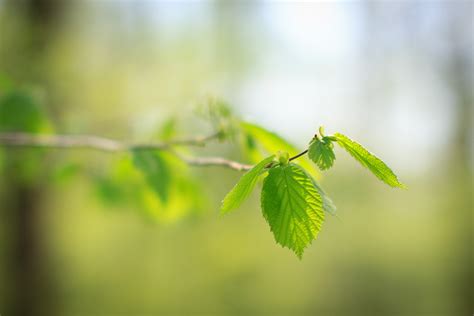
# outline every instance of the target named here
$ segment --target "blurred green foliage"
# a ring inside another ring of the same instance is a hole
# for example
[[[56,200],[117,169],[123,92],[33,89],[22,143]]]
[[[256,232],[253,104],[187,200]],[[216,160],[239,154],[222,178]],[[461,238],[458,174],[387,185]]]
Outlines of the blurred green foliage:
[[[166,204],[168,200],[169,189],[170,183],[171,173],[162,155],[159,151],[141,150],[133,150],[133,158],[134,164],[143,174],[149,184],[155,191],[158,195],[162,202]]]
[[[2,96],[0,100],[0,132],[22,132],[37,133],[47,131],[48,127],[47,121],[43,113],[34,101],[31,96],[26,93],[19,91],[12,91]]]
[[[48,119],[43,110],[27,90],[15,87],[12,81],[5,79],[9,81],[8,89],[0,90],[0,132],[13,132],[42,133],[49,133],[52,129]],[[41,162],[44,158],[44,154],[41,150],[27,149],[23,149],[18,151],[6,152],[0,148],[0,152],[4,152],[3,164],[0,164],[0,169],[3,172],[14,172],[19,182],[36,182],[41,173]],[[3,78],[8,78],[4,74]]]

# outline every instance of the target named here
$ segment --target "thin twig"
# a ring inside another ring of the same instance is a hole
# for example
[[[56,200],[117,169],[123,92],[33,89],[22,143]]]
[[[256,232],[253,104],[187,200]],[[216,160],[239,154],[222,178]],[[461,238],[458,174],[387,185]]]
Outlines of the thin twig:
[[[159,149],[163,149],[174,146],[198,146],[202,147],[206,145],[210,141],[218,138],[222,133],[218,132],[207,136],[200,136],[189,138],[176,139],[169,141],[161,143],[150,143],[130,144],[127,146],[129,150],[144,150]]]
[[[7,146],[38,147],[61,148],[85,148],[106,151],[141,150],[164,149],[173,146],[203,146],[209,141],[218,137],[219,133],[212,134],[204,137],[200,137],[178,139],[159,143],[138,143],[126,144],[119,141],[106,138],[88,135],[48,135],[21,133],[0,133],[0,145]]]
[[[26,147],[49,148],[77,148],[90,149],[111,152],[115,152],[133,150],[164,150],[169,151],[174,154],[177,158],[192,166],[222,166],[241,171],[249,170],[252,166],[219,157],[204,157],[200,158],[183,156],[172,149],[175,146],[203,146],[211,140],[219,137],[219,133],[203,137],[197,137],[173,140],[159,143],[132,143],[127,144],[116,140],[88,135],[42,135],[23,133],[0,133],[0,146]]]
[[[85,135],[45,135],[22,133],[0,133],[0,145],[5,146],[34,147],[61,148],[82,148],[99,150],[104,151],[118,151],[125,150],[126,148],[123,143],[110,139],[95,136]]]
[[[245,171],[249,170],[254,166],[245,164],[219,157],[187,157],[177,152],[172,150],[171,152],[177,157],[181,160],[190,165],[195,166],[223,166],[239,171]]]
[[[304,155],[308,152],[308,149],[307,149],[302,152],[290,158],[289,157],[289,161],[292,161]]]

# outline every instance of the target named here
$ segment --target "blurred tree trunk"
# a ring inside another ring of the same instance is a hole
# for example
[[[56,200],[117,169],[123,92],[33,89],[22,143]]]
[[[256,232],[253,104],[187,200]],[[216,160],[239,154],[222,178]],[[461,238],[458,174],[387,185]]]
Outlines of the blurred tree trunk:
[[[52,296],[54,280],[50,279],[51,271],[46,266],[47,258],[45,248],[42,244],[41,211],[46,182],[44,180],[26,181],[19,180],[16,168],[8,168],[4,175],[7,188],[5,206],[12,224],[9,245],[12,260],[9,264],[9,283],[7,287],[10,292],[9,306],[6,306],[5,315],[55,315],[57,310]],[[60,1],[50,0],[11,0],[5,4],[14,7],[17,12],[22,12],[25,18],[26,28],[26,34],[19,34],[25,37],[17,40],[20,46],[11,50],[15,52],[19,51],[23,53],[18,62],[20,63],[10,66],[26,69],[20,76],[24,81],[42,85],[47,82],[43,65],[48,46],[55,31],[55,22],[60,15]],[[8,158],[21,166],[23,159],[20,152],[13,152]],[[43,169],[42,174],[46,174],[47,166],[38,167]]]
[[[452,205],[457,214],[454,222],[458,247],[453,250],[456,257],[463,259],[456,263],[457,270],[455,271],[458,294],[463,305],[460,312],[464,314],[472,314],[474,307],[474,295],[472,287],[473,282],[472,241],[473,175],[471,151],[473,142],[473,107],[474,101],[473,92],[472,71],[474,63],[473,58],[473,31],[474,24],[472,18],[473,3],[465,3],[449,9],[452,13],[450,17],[448,34],[451,44],[445,72],[445,76],[455,98],[455,133],[452,145],[449,165],[454,167],[449,169],[452,184],[458,194],[454,196]]]
[[[48,282],[44,277],[41,265],[43,249],[40,244],[41,239],[39,225],[38,226],[39,211],[41,203],[41,190],[36,185],[23,182],[14,182],[15,176],[15,170],[9,170],[6,175],[9,185],[7,207],[11,211],[10,218],[13,226],[12,231],[11,246],[12,260],[10,269],[11,293],[11,305],[6,313],[12,315],[40,315],[50,311],[47,297],[48,289]]]

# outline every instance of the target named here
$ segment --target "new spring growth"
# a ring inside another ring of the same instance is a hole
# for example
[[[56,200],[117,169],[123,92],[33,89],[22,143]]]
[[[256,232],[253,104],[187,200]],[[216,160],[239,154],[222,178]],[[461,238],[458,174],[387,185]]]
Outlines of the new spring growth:
[[[278,151],[277,154],[277,159],[281,166],[286,166],[289,162],[290,157],[288,152],[280,151]]]

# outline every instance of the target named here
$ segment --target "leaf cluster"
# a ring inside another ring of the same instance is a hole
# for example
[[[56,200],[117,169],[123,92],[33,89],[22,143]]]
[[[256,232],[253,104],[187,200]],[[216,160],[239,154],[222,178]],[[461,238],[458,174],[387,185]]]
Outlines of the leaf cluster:
[[[301,258],[305,249],[317,236],[321,229],[326,213],[335,214],[337,208],[316,180],[303,166],[292,162],[300,154],[290,159],[288,153],[280,152],[262,160],[243,176],[231,191],[227,195],[223,201],[222,212],[226,213],[240,206],[257,184],[258,178],[266,174],[263,183],[261,193],[261,205],[263,216],[268,223],[277,243],[294,251],[297,256]],[[392,187],[404,187],[394,173],[385,163],[358,143],[339,133],[326,137],[322,128],[319,129],[320,135],[316,134],[309,144],[307,155],[320,170],[329,170],[335,163],[334,142],[344,149],[363,166],[373,173],[377,178]],[[287,147],[275,134],[265,132],[260,128],[247,123],[243,123],[246,128],[256,134],[270,135],[266,138],[268,144],[278,143],[281,147]]]

